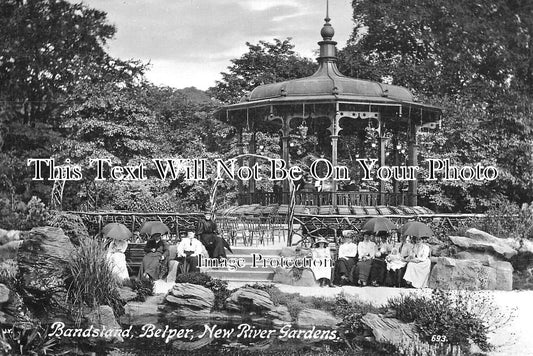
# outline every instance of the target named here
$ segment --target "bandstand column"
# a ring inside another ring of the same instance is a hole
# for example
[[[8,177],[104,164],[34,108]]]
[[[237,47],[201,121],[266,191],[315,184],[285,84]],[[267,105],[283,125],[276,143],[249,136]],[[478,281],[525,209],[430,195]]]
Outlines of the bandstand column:
[[[241,127],[238,131],[238,141],[237,145],[238,151],[238,155],[241,156],[244,154],[244,150],[243,135],[242,129]],[[238,198],[240,204],[245,204],[247,203],[244,198],[243,200],[244,188],[243,180],[239,179],[237,181],[238,193],[240,197],[239,200]],[[243,166],[243,157],[239,157],[237,161],[238,166],[241,167]]]
[[[283,117],[283,125],[281,130],[282,134],[281,141],[282,139],[282,158],[286,165],[287,169],[290,165],[289,145],[290,135],[290,117]],[[289,193],[290,195],[289,187],[289,183],[288,179],[284,179],[282,183],[282,204],[289,204]]]
[[[418,150],[418,146],[416,142],[416,137],[410,137],[408,144],[408,166],[418,166],[417,160]],[[408,197],[410,206],[414,206],[418,205],[417,200],[417,177],[415,174],[415,179],[409,181]],[[412,129],[412,136],[416,135],[416,131]]]
[[[256,189],[256,182],[253,178],[248,181],[248,191],[250,198],[251,203],[259,203],[255,201],[254,200]],[[256,153],[256,133],[257,132],[253,131],[249,143],[249,153],[254,154]],[[249,160],[249,165],[253,170],[253,167],[256,163],[256,158],[252,156]]]
[[[379,141],[379,150],[380,148],[379,163],[380,167],[384,166],[385,164],[385,149],[387,138],[386,138],[381,135],[380,134]],[[379,188],[379,194],[380,192],[379,199],[379,204],[381,205],[385,205],[385,182],[382,178],[380,181]]]

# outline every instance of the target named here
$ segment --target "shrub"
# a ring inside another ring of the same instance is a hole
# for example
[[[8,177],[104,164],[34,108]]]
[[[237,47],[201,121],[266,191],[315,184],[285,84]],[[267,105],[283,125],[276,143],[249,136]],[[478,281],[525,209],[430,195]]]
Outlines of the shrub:
[[[18,265],[16,261],[12,259],[8,259],[0,263],[0,283],[4,284],[10,288],[10,289],[16,286],[16,276],[18,272]]]
[[[355,335],[361,335],[364,330],[361,320],[364,315],[368,313],[376,313],[376,314],[384,312],[384,308],[376,307],[370,303],[359,301],[361,300],[348,301],[343,295],[338,295],[336,298],[333,313],[343,319],[341,326],[348,333]]]
[[[72,304],[72,315],[78,323],[80,323],[84,308],[87,306],[91,308],[101,305],[108,305],[112,307],[116,315],[123,314],[123,302],[120,297],[118,290],[120,283],[116,277],[112,274],[112,268],[107,259],[107,252],[102,242],[88,238],[80,241],[80,245],[70,257],[67,261],[66,276],[65,280],[68,292],[68,296],[69,300]]]
[[[0,349],[2,355],[52,355],[59,348],[59,341],[57,338],[48,336],[49,332],[49,326],[44,327],[37,321],[33,321],[28,324],[19,326],[14,325],[0,336]]]
[[[81,240],[83,240],[89,237],[88,231],[81,218],[77,215],[61,212],[57,212],[53,215],[52,215],[48,222],[50,226],[61,228],[65,234],[70,240],[74,245],[78,246]]]
[[[463,291],[459,292],[434,290],[430,296],[422,295],[412,295],[396,297],[388,301],[388,306],[397,312],[397,318],[405,322],[414,322],[423,341],[432,342],[435,335],[446,336],[447,342],[453,345],[468,347],[470,340],[474,342],[483,350],[489,350],[490,346],[487,341],[487,335],[489,331],[489,325],[485,317],[494,310],[490,301],[482,294]]]
[[[150,279],[144,279],[140,280],[134,279],[130,279],[130,284],[133,291],[137,293],[137,297],[132,300],[137,301],[139,301],[144,302],[148,296],[152,296],[153,295],[154,285],[154,281]]]

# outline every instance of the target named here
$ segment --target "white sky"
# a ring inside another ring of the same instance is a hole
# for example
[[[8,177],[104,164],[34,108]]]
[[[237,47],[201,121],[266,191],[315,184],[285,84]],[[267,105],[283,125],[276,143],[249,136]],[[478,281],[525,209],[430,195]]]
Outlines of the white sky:
[[[320,30],[324,22],[326,0],[83,0],[84,5],[108,12],[108,20],[118,28],[115,39],[109,42],[108,49],[111,55],[124,59],[137,59],[151,63],[151,68],[147,75],[148,79],[157,84],[180,88],[192,86],[203,89],[213,86],[230,64],[230,59],[240,57],[247,49],[245,42],[256,43],[260,40],[271,41],[275,38],[284,39],[292,36],[296,52],[306,57],[315,58],[314,51],[318,49],[317,41],[321,40]],[[330,18],[336,33],[333,39],[338,42],[337,48],[344,47],[353,28],[351,0],[330,0]]]

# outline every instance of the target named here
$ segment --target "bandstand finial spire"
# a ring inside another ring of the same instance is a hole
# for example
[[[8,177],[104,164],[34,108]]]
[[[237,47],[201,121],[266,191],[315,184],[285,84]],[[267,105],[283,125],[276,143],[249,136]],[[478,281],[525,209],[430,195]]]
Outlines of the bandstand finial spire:
[[[330,41],[331,41],[334,34],[334,30],[330,23],[329,23],[331,19],[329,17],[329,0],[326,0],[326,15],[325,22],[321,31],[321,34],[323,38],[323,40]]]
[[[329,0],[326,0],[326,16],[325,21],[328,22],[330,21],[329,14]]]

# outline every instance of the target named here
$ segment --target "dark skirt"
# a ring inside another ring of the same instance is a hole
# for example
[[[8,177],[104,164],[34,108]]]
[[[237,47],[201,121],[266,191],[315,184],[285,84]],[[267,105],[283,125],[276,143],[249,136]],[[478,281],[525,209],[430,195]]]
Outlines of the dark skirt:
[[[368,282],[370,272],[372,264],[372,260],[364,260],[366,261],[361,261],[357,262],[357,263],[352,270],[352,280],[355,282],[360,281],[364,283]]]
[[[348,279],[350,283],[353,283],[352,277],[350,273],[355,265],[356,260],[357,259],[353,258],[344,259],[346,258],[341,258],[336,261],[334,273],[334,279],[335,283],[339,283],[342,282],[341,277],[345,275]]]
[[[224,242],[221,237],[220,237],[214,233],[205,233],[201,236],[200,240],[205,247],[208,254],[210,258],[226,258],[226,254],[224,244]]]
[[[160,275],[160,269],[161,267],[160,262],[162,255],[162,253],[158,251],[154,252],[148,252],[143,258],[139,271],[139,276],[138,274],[139,279],[143,279],[144,274],[150,275],[151,279],[155,280],[159,279]]]
[[[371,283],[377,283],[380,285],[384,285],[385,282],[387,269],[385,260],[380,258],[374,258],[372,261],[372,265],[371,267],[369,279]]]
[[[386,280],[386,285],[392,287],[403,287],[405,286],[405,282],[403,281],[403,277],[405,273],[407,266],[394,270],[389,270],[387,271]]]

